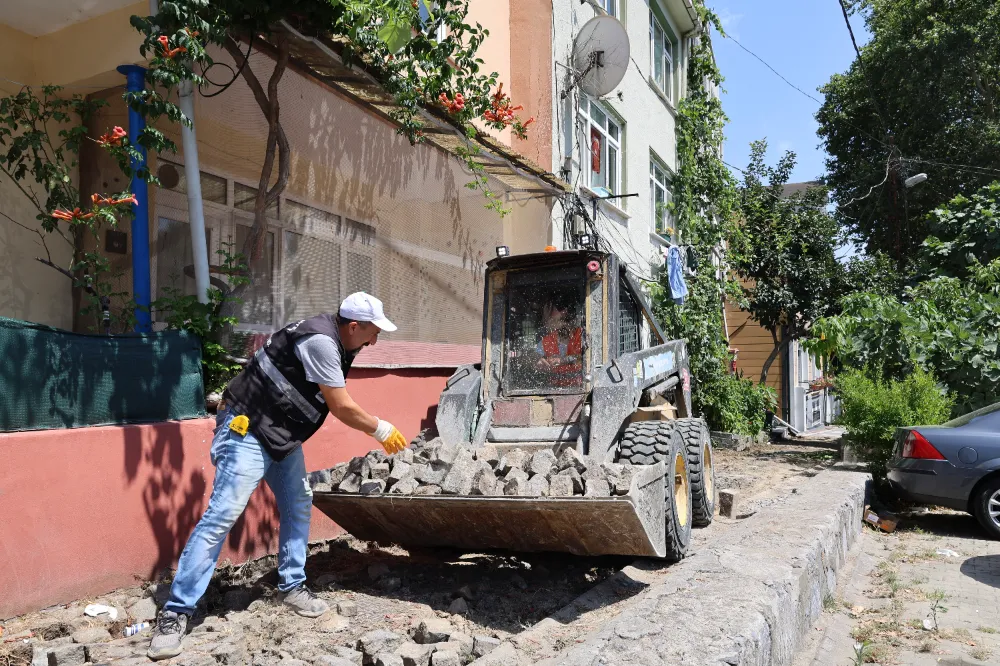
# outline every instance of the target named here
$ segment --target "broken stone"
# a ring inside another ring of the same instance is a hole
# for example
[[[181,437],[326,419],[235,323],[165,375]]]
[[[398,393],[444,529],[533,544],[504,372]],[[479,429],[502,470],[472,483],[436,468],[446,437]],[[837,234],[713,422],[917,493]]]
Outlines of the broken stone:
[[[325,615],[320,623],[316,626],[318,631],[329,633],[336,633],[345,630],[351,625],[347,618],[340,615],[332,614]]]
[[[412,478],[413,474],[413,466],[410,464],[398,459],[393,461],[391,471],[388,477],[389,482],[393,484],[397,483],[405,479]]]
[[[530,458],[528,453],[520,449],[514,449],[501,456],[496,469],[502,474],[506,475],[512,470],[525,470]]]
[[[583,474],[587,470],[587,465],[583,458],[578,453],[575,448],[567,447],[561,451],[557,459],[556,466],[559,471],[563,471],[569,469],[575,469],[579,474]]]
[[[128,614],[138,622],[155,620],[157,615],[157,606],[154,600],[147,597],[137,601],[128,608]]]
[[[401,656],[395,653],[383,653],[376,656],[375,662],[376,666],[405,666]]]
[[[737,515],[737,511],[739,495],[737,491],[729,489],[724,489],[718,491],[718,503],[720,515],[729,518],[735,518]]]
[[[322,483],[318,483],[314,485],[313,484],[312,488],[314,492],[325,493],[332,492],[333,488],[332,484]]]
[[[417,480],[422,484],[435,485],[440,485],[443,481],[449,471],[449,467],[439,462],[433,462],[428,465],[418,472],[416,476]]]
[[[397,654],[402,658],[403,666],[429,666],[431,655],[435,649],[433,644],[423,645],[409,642],[404,644],[397,650]]]
[[[362,495],[369,495],[380,494],[385,491],[386,483],[384,480],[366,480],[361,483],[360,491]]]
[[[309,473],[308,477],[310,485],[315,488],[316,485],[321,484],[331,484],[331,472],[328,468],[323,470],[320,470]]]
[[[348,474],[356,474],[363,479],[367,479],[370,478],[370,472],[371,464],[368,458],[364,457],[355,457],[348,463]]]
[[[419,620],[417,624],[413,637],[415,642],[422,645],[445,642],[448,641],[454,629],[448,620],[440,618],[427,618]]]
[[[601,480],[606,481],[607,479],[606,472],[602,465],[592,464],[587,467],[586,471],[582,473],[582,477],[585,481],[594,480]]]
[[[414,463],[415,455],[414,451],[412,449],[408,448],[393,456],[393,459],[401,461],[411,465]]]
[[[395,651],[403,642],[403,637],[390,631],[380,629],[369,632],[360,637],[357,642],[356,647],[358,651],[362,652],[364,658],[362,663],[370,665],[375,664],[375,659],[376,655]]]
[[[358,615],[358,609],[356,603],[352,601],[341,601],[337,603],[337,611],[339,615],[346,617],[353,617]]]
[[[338,491],[344,493],[357,493],[361,490],[362,478],[359,474],[353,473],[349,473],[338,486]]]
[[[363,662],[363,654],[360,652],[350,648],[341,646],[334,646],[331,651],[335,657],[345,660],[356,666],[362,666]]]
[[[111,640],[111,636],[107,629],[100,627],[93,627],[91,628],[82,628],[72,634],[72,642],[80,644],[88,644],[106,642]]]
[[[388,566],[383,562],[374,562],[368,565],[367,570],[368,577],[373,581],[376,581],[382,578],[388,574],[390,570]]]
[[[553,477],[553,480],[559,477],[564,477],[569,479],[572,486],[572,494],[583,494],[585,489],[585,483],[583,478],[579,472],[574,468],[571,467],[561,472]]]
[[[434,652],[431,658],[431,666],[461,666],[461,662],[458,654],[451,650],[442,650]]]
[[[81,666],[89,660],[87,649],[84,645],[74,644],[56,647],[47,651],[47,662],[49,666]]]
[[[400,481],[393,484],[390,490],[390,494],[412,495],[419,485],[416,479],[411,477]]]
[[[453,442],[443,443],[432,452],[431,459],[431,463],[441,463],[445,465],[451,465],[465,449]]]
[[[441,484],[442,492],[446,494],[470,495],[473,485],[473,479],[478,469],[473,455],[470,451],[463,449],[454,460],[448,473]]]
[[[337,584],[337,576],[330,574],[321,574],[315,581],[315,585],[320,589],[329,589]]]
[[[390,467],[389,463],[378,463],[371,465],[371,478],[386,481],[390,478]]]
[[[513,470],[511,475],[507,475],[511,478],[504,483],[504,495],[509,496],[528,496],[528,483],[527,474],[520,470]],[[514,474],[514,472],[519,472],[519,474]]]
[[[340,463],[329,470],[329,475],[330,477],[328,482],[335,487],[341,482],[348,473],[348,463]]]
[[[530,478],[527,485],[527,494],[530,496],[544,497],[549,495],[549,483],[544,474],[536,474]]]
[[[496,467],[499,462],[499,455],[496,446],[491,444],[487,444],[475,450],[475,456],[477,461],[482,461],[488,464],[492,467]]]
[[[468,605],[465,599],[461,598],[457,598],[451,603],[449,607],[448,612],[452,614],[457,614],[461,615],[467,613],[469,609]]]
[[[495,476],[493,470],[487,462],[483,461],[478,461],[480,465],[473,478],[471,494],[476,495],[488,496],[502,494],[502,490],[498,492],[498,481]]]
[[[440,495],[442,491],[441,487],[437,485],[424,485],[416,488],[413,493],[414,496],[421,496]]]
[[[449,641],[443,644],[438,650],[450,650],[454,651],[462,658],[472,657],[474,646],[474,639],[470,636],[460,633],[455,633],[450,637]]]
[[[614,463],[602,463],[606,478],[611,488],[612,493],[616,495],[626,495],[629,491],[633,477],[637,470],[631,465],[626,465]]]
[[[549,449],[544,449],[534,453],[531,457],[528,463],[527,470],[530,474],[544,477],[548,477],[552,472],[557,460],[555,454]]]
[[[483,657],[491,652],[500,645],[500,639],[494,637],[482,635],[476,635],[474,639],[473,655],[477,658]]]
[[[361,653],[357,653],[359,658],[357,662],[331,655],[322,655],[313,661],[313,666],[361,666],[362,663],[361,658],[362,657]]]
[[[387,454],[381,449],[373,449],[367,453],[365,457],[368,459],[371,465],[385,463],[388,458]]]
[[[574,493],[574,488],[572,480],[569,476],[558,474],[552,477],[549,483],[549,496],[558,497],[572,496]]]
[[[585,488],[585,496],[592,497],[607,497],[611,495],[611,490],[610,485],[607,480],[587,480]]]
[[[238,666],[246,662],[246,649],[244,644],[233,641],[221,644],[212,650],[211,654],[219,664],[223,664],[231,666]]]

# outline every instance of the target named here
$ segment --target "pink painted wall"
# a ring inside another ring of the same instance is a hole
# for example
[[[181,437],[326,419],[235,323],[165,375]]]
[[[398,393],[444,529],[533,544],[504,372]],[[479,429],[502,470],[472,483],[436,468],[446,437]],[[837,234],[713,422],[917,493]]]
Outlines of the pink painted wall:
[[[83,597],[94,596],[153,577],[161,570],[175,565],[184,543],[206,506],[215,472],[209,458],[214,418],[121,427],[101,427],[0,434],[0,619]],[[352,372],[348,387],[358,404],[393,423],[410,439],[433,422],[437,400],[451,369],[387,370],[360,368]],[[277,550],[278,521],[272,495],[263,483],[229,538],[221,558],[238,563]],[[304,446],[309,470],[328,467],[378,446],[372,439],[328,418],[320,432]],[[338,535],[339,527],[315,510],[310,538],[318,541]]]

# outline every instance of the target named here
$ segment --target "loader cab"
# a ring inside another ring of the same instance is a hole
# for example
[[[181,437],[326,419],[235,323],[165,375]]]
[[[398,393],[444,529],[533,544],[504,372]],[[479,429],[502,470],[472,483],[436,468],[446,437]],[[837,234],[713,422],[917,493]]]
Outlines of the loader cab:
[[[488,263],[486,274],[482,376],[480,404],[490,405],[491,421],[486,441],[523,445],[538,442],[585,442],[589,400],[596,383],[608,372],[609,366],[624,355],[647,349],[654,339],[657,345],[663,340],[647,308],[644,316],[642,293],[613,254],[589,250],[577,250],[502,257]]]

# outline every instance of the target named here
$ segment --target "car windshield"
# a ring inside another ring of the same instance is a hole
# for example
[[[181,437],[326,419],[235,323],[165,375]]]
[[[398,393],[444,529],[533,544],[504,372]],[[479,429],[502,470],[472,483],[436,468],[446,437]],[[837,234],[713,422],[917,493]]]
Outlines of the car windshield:
[[[519,394],[536,393],[571,392],[582,389],[584,382],[584,354],[586,347],[584,293],[585,283],[582,272],[563,270],[538,273],[511,276],[508,287],[505,333],[505,353],[504,386],[506,392]]]
[[[974,419],[1000,410],[1000,402],[997,402],[949,421],[943,424],[944,427],[957,427],[966,425]]]

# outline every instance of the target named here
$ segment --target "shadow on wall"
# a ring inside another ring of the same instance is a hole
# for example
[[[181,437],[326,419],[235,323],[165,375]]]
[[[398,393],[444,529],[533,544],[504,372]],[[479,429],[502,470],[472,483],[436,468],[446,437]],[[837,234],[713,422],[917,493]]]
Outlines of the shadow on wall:
[[[148,574],[151,579],[174,566],[196,524],[201,517],[206,504],[209,480],[203,471],[192,471],[184,478],[185,447],[199,446],[210,447],[212,442],[183,442],[179,423],[169,423],[154,430],[126,429],[124,441],[125,452],[125,471],[129,483],[141,482],[145,484],[142,497],[144,510],[157,543],[158,555]],[[277,508],[272,494],[258,489],[228,537],[228,545],[233,552],[246,556],[257,553],[273,543],[277,535]],[[143,433],[155,433],[151,442]]]

